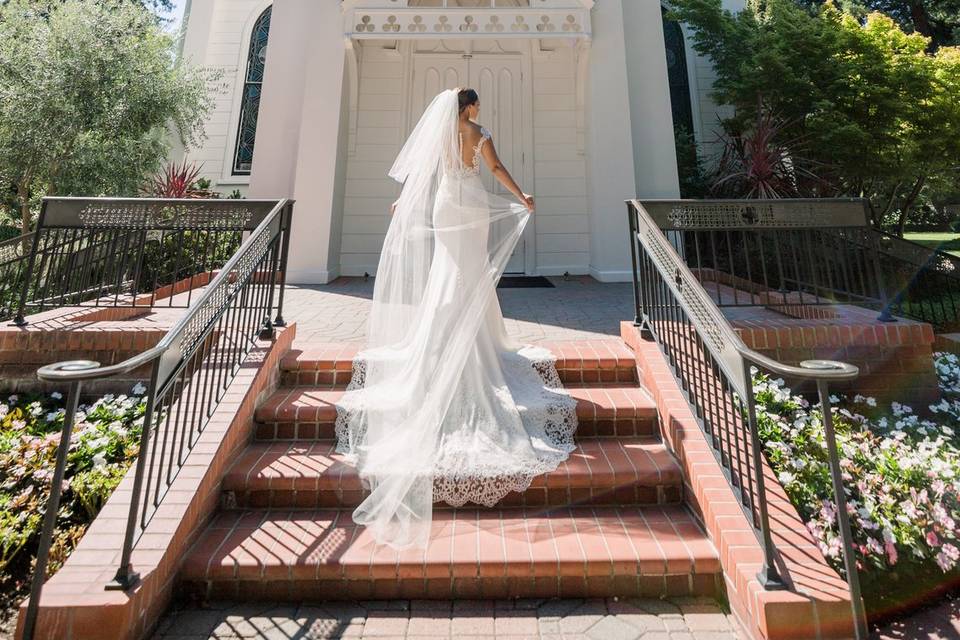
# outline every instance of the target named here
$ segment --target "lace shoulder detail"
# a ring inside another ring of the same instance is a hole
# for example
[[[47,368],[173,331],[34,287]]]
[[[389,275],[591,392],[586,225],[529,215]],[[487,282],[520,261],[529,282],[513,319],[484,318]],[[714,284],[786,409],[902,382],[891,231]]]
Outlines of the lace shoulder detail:
[[[492,137],[491,132],[485,127],[481,127],[481,137],[474,149],[473,165],[479,173],[480,156],[484,143]]]
[[[450,170],[448,173],[457,177],[465,177],[478,176],[480,173],[480,164],[482,147],[486,141],[492,137],[491,132],[485,127],[481,127],[481,137],[477,144],[473,147],[472,161],[470,165],[464,166],[462,170]],[[461,132],[460,137],[460,148],[463,149],[463,136]]]

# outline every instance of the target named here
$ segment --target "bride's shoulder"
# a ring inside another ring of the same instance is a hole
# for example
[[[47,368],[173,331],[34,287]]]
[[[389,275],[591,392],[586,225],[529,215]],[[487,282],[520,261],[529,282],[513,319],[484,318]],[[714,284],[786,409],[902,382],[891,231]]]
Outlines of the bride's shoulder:
[[[468,121],[466,124],[465,131],[470,139],[478,141],[483,138],[490,138],[492,134],[486,127],[473,122]]]

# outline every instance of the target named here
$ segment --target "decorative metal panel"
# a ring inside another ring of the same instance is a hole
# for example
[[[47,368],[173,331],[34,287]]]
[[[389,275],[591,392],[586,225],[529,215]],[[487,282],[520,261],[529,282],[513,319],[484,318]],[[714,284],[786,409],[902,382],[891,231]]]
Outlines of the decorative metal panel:
[[[188,229],[205,230],[244,229],[252,217],[251,208],[241,203],[213,208],[203,201],[196,204],[143,202],[118,201],[120,202],[93,202],[80,209],[79,217],[81,224],[87,228],[160,229]]]
[[[663,230],[695,229],[770,228],[845,227],[865,226],[867,222],[864,200],[858,199],[815,199],[793,200],[644,200],[639,202]]]

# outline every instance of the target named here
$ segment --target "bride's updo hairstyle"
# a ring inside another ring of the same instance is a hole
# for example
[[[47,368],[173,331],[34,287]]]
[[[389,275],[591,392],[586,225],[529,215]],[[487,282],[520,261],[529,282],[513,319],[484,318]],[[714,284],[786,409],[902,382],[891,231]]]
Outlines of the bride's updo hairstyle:
[[[467,88],[465,89],[461,89],[458,94],[459,104],[459,112],[461,113],[468,107],[478,102],[479,98],[478,93],[473,89]]]

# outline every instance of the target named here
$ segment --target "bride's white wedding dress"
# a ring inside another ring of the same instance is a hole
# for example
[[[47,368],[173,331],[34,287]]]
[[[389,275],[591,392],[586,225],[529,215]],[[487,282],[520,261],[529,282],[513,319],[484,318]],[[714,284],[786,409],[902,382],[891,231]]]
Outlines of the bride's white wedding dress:
[[[457,506],[470,502],[492,506],[511,491],[524,491],[535,476],[554,470],[573,451],[576,426],[575,401],[563,390],[552,355],[546,349],[512,344],[506,333],[495,287],[530,215],[524,207],[487,192],[480,179],[480,152],[489,135],[486,129],[470,164],[463,163],[458,125],[457,92],[445,91],[434,99],[400,153],[389,175],[405,183],[386,237],[375,282],[367,346],[355,359],[352,381],[338,405],[336,429],[339,451],[355,464],[369,494],[354,512],[354,520],[370,528],[377,542],[398,548],[428,545],[433,505],[438,500]]]

